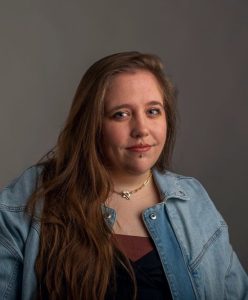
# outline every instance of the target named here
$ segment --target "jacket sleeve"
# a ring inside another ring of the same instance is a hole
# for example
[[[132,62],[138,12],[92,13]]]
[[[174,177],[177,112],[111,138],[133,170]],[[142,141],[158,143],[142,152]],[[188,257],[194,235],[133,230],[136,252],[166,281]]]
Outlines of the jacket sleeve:
[[[20,293],[21,286],[23,257],[21,243],[22,238],[18,231],[18,229],[15,225],[18,218],[19,218],[20,212],[16,211],[16,207],[11,207],[5,204],[2,204],[3,200],[9,192],[6,188],[0,195],[0,201],[1,199],[0,208],[0,299],[18,299],[18,290]]]
[[[5,188],[0,191],[0,299],[14,300],[27,298],[23,297],[23,284],[25,280],[24,275],[25,263],[26,261],[30,262],[34,246],[29,247],[27,256],[27,242],[29,239],[30,233],[34,233],[32,222],[32,218],[26,214],[25,209],[28,200],[36,186],[37,178],[37,171],[34,167],[28,169],[19,177],[13,181]]]

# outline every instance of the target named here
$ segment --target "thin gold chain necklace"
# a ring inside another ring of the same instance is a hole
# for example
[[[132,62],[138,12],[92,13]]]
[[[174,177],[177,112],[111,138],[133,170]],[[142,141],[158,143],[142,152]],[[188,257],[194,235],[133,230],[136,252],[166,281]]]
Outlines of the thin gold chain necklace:
[[[148,184],[152,175],[151,170],[149,174],[149,175],[142,185],[141,185],[137,188],[133,190],[129,191],[128,190],[124,190],[120,192],[118,192],[114,190],[112,191],[115,193],[119,195],[123,198],[127,200],[130,200],[130,196],[135,193],[142,189],[144,186]]]

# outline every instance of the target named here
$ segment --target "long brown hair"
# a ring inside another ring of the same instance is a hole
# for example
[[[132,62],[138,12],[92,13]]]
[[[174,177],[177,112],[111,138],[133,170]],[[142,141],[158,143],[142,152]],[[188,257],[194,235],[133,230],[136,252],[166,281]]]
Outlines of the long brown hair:
[[[132,271],[127,259],[114,245],[111,228],[106,224],[102,211],[102,207],[111,190],[111,182],[108,171],[104,165],[104,160],[101,150],[101,128],[104,111],[104,98],[112,77],[121,72],[131,72],[141,69],[149,71],[155,75],[163,93],[167,122],[167,140],[164,148],[155,166],[162,171],[168,168],[173,147],[175,134],[175,107],[174,88],[164,74],[162,64],[158,56],[136,52],[124,52],[108,56],[98,61],[90,67],[83,77],[78,87],[64,128],[60,134],[55,148],[38,164],[42,166],[42,172],[39,183],[39,187],[29,201],[28,209],[33,211],[39,200],[43,202],[43,211],[40,219],[41,225],[40,248],[36,263],[36,271],[38,283],[38,299],[70,299],[103,300],[106,293],[108,285],[115,271],[115,262],[119,259],[132,276]]]

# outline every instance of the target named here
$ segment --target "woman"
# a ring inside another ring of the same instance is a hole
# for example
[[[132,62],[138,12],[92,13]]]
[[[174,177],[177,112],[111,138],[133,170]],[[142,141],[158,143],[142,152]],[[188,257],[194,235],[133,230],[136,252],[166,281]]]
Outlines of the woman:
[[[192,178],[177,175],[168,171],[175,135],[175,103],[173,86],[164,75],[162,64],[156,56],[132,52],[126,52],[105,57],[89,68],[78,87],[67,121],[54,150],[37,165],[29,169],[2,191],[0,198],[0,299],[84,299],[88,300],[115,299],[248,299],[248,282],[247,277],[229,243],[227,226],[199,182]]]

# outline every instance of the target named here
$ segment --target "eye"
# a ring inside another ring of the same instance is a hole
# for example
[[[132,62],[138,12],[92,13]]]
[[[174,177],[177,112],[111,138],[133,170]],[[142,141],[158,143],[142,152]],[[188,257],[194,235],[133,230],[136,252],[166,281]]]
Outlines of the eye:
[[[148,115],[152,117],[159,115],[161,115],[161,109],[159,108],[150,108],[147,112]]]
[[[112,119],[118,120],[122,120],[127,118],[129,115],[129,113],[124,111],[117,111],[119,112],[115,112],[112,116]]]

